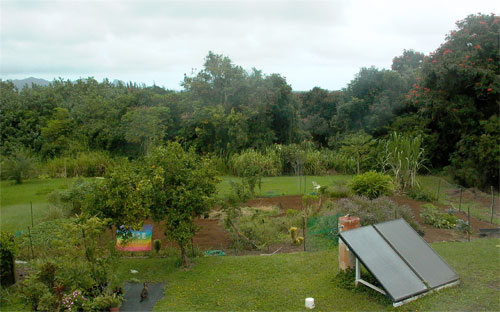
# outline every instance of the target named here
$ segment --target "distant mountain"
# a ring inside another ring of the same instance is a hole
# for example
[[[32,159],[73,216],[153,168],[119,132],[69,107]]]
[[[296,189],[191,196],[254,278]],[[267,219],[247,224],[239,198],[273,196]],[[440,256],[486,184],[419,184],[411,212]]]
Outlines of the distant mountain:
[[[7,79],[11,81],[12,81],[15,86],[20,90],[26,85],[31,88],[32,86],[32,84],[34,84],[42,86],[46,86],[50,84],[52,82],[43,79],[31,77],[23,79],[17,80],[19,79]]]

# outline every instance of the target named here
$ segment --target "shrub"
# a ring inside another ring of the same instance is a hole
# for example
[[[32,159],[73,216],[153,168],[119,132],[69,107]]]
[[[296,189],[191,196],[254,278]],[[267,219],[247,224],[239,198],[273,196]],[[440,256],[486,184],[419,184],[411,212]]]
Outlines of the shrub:
[[[239,218],[236,223],[240,233],[250,240],[261,249],[268,247],[272,244],[282,241],[287,235],[288,228],[283,229],[283,227],[278,218],[269,218],[270,214],[275,212],[264,212],[257,210],[250,215],[246,215]],[[242,243],[238,238],[236,242]]]
[[[105,295],[97,296],[93,301],[95,309],[96,308],[100,311],[104,311],[114,307],[118,307],[121,305],[122,299],[121,297],[114,294],[112,295]]]
[[[455,229],[461,232],[465,233],[469,233],[471,228],[468,222],[461,219],[458,219],[456,224]]]
[[[392,220],[402,218],[419,233],[423,233],[415,219],[411,210],[407,205],[401,206],[386,197],[380,197],[372,200],[362,197],[355,196],[348,199],[342,199],[332,202],[328,202],[325,206],[326,214],[332,214],[340,213],[343,215],[349,214],[360,218],[361,225],[369,225]]]
[[[16,184],[21,184],[24,179],[31,177],[34,167],[34,159],[30,155],[29,151],[25,149],[19,149],[11,155],[2,161],[2,174],[1,172],[2,179],[13,179]]]
[[[393,188],[392,180],[390,176],[378,173],[374,171],[370,171],[363,174],[355,176],[348,185],[353,192],[358,195],[367,197],[371,199],[376,198],[382,195],[391,195]]]
[[[0,259],[1,263],[0,268],[0,282],[1,286],[8,286],[13,285],[15,281],[14,268],[14,264],[15,248],[14,237],[9,233],[1,230],[0,235]]]
[[[407,193],[408,196],[413,199],[419,201],[424,201],[431,202],[437,199],[434,195],[422,189],[421,187],[416,186],[411,188],[410,188]]]
[[[48,195],[48,200],[51,205],[61,209],[64,214],[68,215],[71,214],[80,214],[83,206],[84,205],[88,195],[92,193],[94,189],[94,181],[86,181],[82,179],[78,179],[70,186],[72,187],[62,190],[55,190]],[[56,209],[55,213],[58,211]]]
[[[326,189],[325,193],[328,197],[333,198],[343,198],[348,197],[352,194],[351,193],[348,187],[344,185],[338,185],[334,186],[331,186]]]
[[[20,292],[26,303],[30,304],[32,310],[37,311],[40,302],[42,298],[51,295],[48,286],[41,282],[36,274],[32,274],[25,278],[21,284]]]
[[[424,223],[428,224],[436,228],[445,229],[452,229],[457,225],[458,218],[453,215],[446,213],[441,212],[438,207],[431,204],[426,204],[422,206],[425,209],[419,214],[422,218]]]
[[[153,243],[155,252],[158,254],[161,248],[161,240],[157,239],[153,241],[155,242]]]

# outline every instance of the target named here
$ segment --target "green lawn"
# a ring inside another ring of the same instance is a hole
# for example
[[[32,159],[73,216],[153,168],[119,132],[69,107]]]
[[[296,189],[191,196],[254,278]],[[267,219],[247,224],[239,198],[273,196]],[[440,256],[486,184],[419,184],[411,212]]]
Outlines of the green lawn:
[[[280,254],[266,257],[258,256],[234,256],[197,258],[193,267],[187,271],[174,268],[175,259],[121,259],[117,275],[123,280],[136,278],[142,281],[167,281],[166,296],[154,306],[156,311],[219,310],[303,310],[305,297],[315,297],[316,309],[320,311],[361,310],[393,310],[391,303],[371,292],[350,291],[336,286],[333,279],[337,271],[337,249],[327,251],[289,254]],[[407,311],[500,311],[500,300],[498,295],[500,288],[499,261],[500,241],[496,239],[481,239],[469,242],[436,243],[431,246],[456,270],[461,279],[461,284],[456,287],[442,290],[438,293],[431,294],[397,309]],[[134,275],[130,273],[130,269],[139,270],[138,274]]]
[[[23,184],[15,184],[11,181],[1,181],[0,188],[0,222],[2,230],[13,232],[27,229],[31,224],[31,216],[30,201],[33,205],[33,214],[34,224],[43,218],[48,207],[48,194],[57,189],[66,188],[72,184],[75,179],[51,179],[43,180],[35,179],[23,181]]]
[[[314,191],[313,185],[313,181],[321,185],[331,186],[335,183],[346,183],[353,177],[350,175],[333,175],[329,176],[302,176],[300,179],[296,176],[265,177],[262,180],[262,190],[259,190],[258,185],[256,188],[256,196],[265,196],[267,191],[271,191],[274,193],[279,193],[283,195],[295,195],[308,194]],[[218,187],[218,192],[220,197],[227,195],[231,191],[230,184],[231,179],[238,182],[239,178],[230,176],[224,176]]]

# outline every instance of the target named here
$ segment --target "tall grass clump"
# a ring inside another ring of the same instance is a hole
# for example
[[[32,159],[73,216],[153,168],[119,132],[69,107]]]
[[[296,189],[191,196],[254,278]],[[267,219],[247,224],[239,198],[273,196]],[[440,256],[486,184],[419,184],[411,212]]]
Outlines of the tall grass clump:
[[[382,168],[389,171],[394,175],[396,184],[401,191],[405,191],[411,188],[418,187],[417,174],[420,169],[425,168],[424,164],[425,160],[424,151],[422,147],[422,137],[419,135],[414,138],[393,132],[389,136],[383,147],[382,155],[379,161]]]
[[[81,176],[86,177],[103,176],[108,168],[112,165],[113,160],[107,152],[92,151],[94,152],[82,152],[73,157],[67,157],[67,156],[50,159],[42,165],[42,171],[46,174],[53,178],[66,177],[76,177]]]

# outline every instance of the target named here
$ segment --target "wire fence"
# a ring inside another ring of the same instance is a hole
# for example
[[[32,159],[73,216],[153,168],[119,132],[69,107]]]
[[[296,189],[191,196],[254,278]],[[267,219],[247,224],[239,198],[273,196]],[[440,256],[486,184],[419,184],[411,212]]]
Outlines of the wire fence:
[[[440,177],[437,182],[437,186],[435,192],[436,201],[441,204],[450,206],[455,210],[464,212],[474,217],[483,221],[498,225],[500,225],[500,198],[491,185],[489,192],[482,191],[476,188],[467,188],[458,184],[451,183]]]
[[[342,214],[334,214],[336,215],[310,217],[307,219],[306,226],[306,236],[304,242],[306,252],[307,251],[317,251],[331,248],[338,245],[338,219]]]

